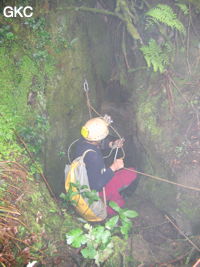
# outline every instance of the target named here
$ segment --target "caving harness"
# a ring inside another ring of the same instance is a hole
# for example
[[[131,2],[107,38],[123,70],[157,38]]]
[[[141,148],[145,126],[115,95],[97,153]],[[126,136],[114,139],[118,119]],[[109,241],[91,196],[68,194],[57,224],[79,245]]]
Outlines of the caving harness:
[[[75,187],[73,188],[74,194],[72,200],[76,201],[76,209],[86,220],[96,222],[104,220],[107,216],[106,211],[106,199],[104,187],[103,189],[104,203],[102,200],[94,202],[92,205],[89,205],[88,201],[80,195]],[[72,142],[68,149],[68,158],[71,165],[66,165],[65,170],[65,188],[67,192],[69,191],[71,184],[78,182],[82,185],[87,185],[90,191],[87,173],[84,162],[84,157],[90,150],[85,151],[83,155],[77,158],[71,163],[70,154],[70,150],[72,145],[80,139],[76,139],[76,140]],[[192,190],[200,192],[200,188],[185,185],[181,184],[156,176],[155,176],[135,170],[134,172],[153,179],[175,185],[183,188]],[[83,88],[85,92],[89,114],[90,118],[92,118],[92,111],[96,113],[99,117],[103,118],[102,115],[97,112],[93,107],[90,102],[89,95],[88,96],[89,90],[87,80],[85,80]],[[117,157],[118,149],[119,148],[115,147],[111,149],[110,153],[103,158],[109,157],[115,148],[116,148],[114,159],[118,158]],[[109,126],[117,135],[121,140],[122,138],[113,126],[109,125]],[[123,155],[122,159],[125,157],[125,153],[122,147]],[[123,168],[130,171],[133,170],[127,168]]]
[[[85,93],[86,97],[86,101],[89,113],[90,120],[92,117],[92,111],[100,117],[98,118],[100,118],[104,119],[109,120],[108,118],[109,116],[107,115],[103,116],[95,110],[93,106],[91,105],[89,95],[89,88],[87,80],[85,78],[83,85],[83,89]],[[118,147],[113,146],[110,151],[108,155],[104,156],[104,158],[109,158],[115,149],[115,153],[114,160],[115,158],[116,160],[119,149]],[[112,121],[113,120],[109,121],[108,125],[113,131],[120,140],[124,140],[123,139],[119,133],[119,132],[110,124],[114,122]],[[69,163],[71,163],[70,152],[71,148],[79,139],[79,138],[75,140],[70,144],[70,145],[67,151],[68,159]],[[122,154],[123,154],[122,158],[124,159],[125,157],[125,153],[123,148],[121,146]]]
[[[77,158],[71,162],[70,154],[70,150],[73,144],[74,144],[80,139],[75,139],[70,145],[67,152],[70,165],[67,164],[65,168],[65,188],[68,193],[70,189],[74,192],[71,200],[76,202],[75,208],[78,213],[84,218],[88,221],[97,222],[104,220],[107,216],[107,208],[106,199],[105,188],[103,188],[103,202],[100,198],[98,201],[94,201],[90,206],[88,199],[84,197],[81,191],[79,192],[75,185],[75,184],[79,183],[80,186],[87,186],[87,189],[83,189],[91,192],[88,179],[87,172],[84,161],[84,158],[88,152],[92,151],[94,150],[86,150],[83,155]],[[89,94],[88,96],[89,90],[87,79],[84,82],[83,88],[86,95],[86,99],[89,112],[90,119],[92,119],[92,109],[94,112],[94,109],[90,103]],[[121,137],[117,131],[110,125],[112,122],[109,116],[105,115],[103,118],[101,114],[98,114],[99,120],[104,119],[102,120],[108,121],[108,126],[113,129],[113,130],[118,136],[121,140]],[[115,148],[116,150],[114,158],[116,159],[118,151],[118,147],[112,147],[110,153],[106,156],[104,158],[110,157]],[[123,153],[125,157],[125,154],[123,148],[122,149]],[[84,137],[85,132],[83,131],[82,134]],[[86,130],[83,126],[82,130]]]

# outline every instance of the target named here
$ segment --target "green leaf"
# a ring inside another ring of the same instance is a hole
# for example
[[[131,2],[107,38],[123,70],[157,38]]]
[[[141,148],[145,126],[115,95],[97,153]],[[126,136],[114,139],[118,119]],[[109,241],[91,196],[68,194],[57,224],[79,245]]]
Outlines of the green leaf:
[[[66,198],[66,194],[62,193],[60,194],[60,198],[65,199]]]
[[[123,223],[121,227],[120,226],[121,233],[125,236],[126,240],[128,238],[128,234],[132,226],[132,223]]]
[[[102,226],[98,226],[94,228],[93,228],[91,233],[92,233],[93,236],[95,236],[95,239],[98,243],[100,239],[101,240],[104,233],[104,227]]]
[[[80,192],[71,192],[70,195],[70,197],[72,197],[80,194],[78,193]]]
[[[185,27],[184,26],[181,21],[177,18],[177,15],[169,5],[159,4],[147,12],[146,11],[146,16],[149,16],[149,20],[150,18],[154,23],[159,22],[164,24],[172,28],[173,29],[175,29],[184,34],[186,33]]]
[[[86,243],[86,238],[84,234],[82,229],[78,228],[71,230],[70,232],[66,234],[67,244],[71,245],[76,248],[82,247],[81,246],[81,245]]]
[[[89,223],[85,223],[87,224],[84,224],[84,228],[88,230],[91,230],[92,228],[92,227]]]
[[[121,208],[117,205],[118,204],[112,201],[110,201],[109,204],[110,207],[116,211],[119,212],[121,211]]]
[[[90,247],[90,248],[87,247],[83,249],[82,248],[81,253],[84,258],[94,259],[97,253],[97,251],[93,248]]]
[[[127,216],[126,217],[122,211],[120,214],[120,219],[125,222],[130,222],[130,220]]]
[[[82,190],[85,189],[89,189],[87,185],[84,185],[80,186],[81,191]]]
[[[111,239],[111,232],[107,230],[105,231],[104,232],[101,238],[102,238],[102,243],[104,244],[108,243]]]
[[[169,53],[167,53],[161,49],[161,48],[154,39],[150,39],[149,42],[149,44],[145,46],[142,46],[140,49],[143,53],[145,59],[147,63],[148,68],[149,67],[152,65],[154,72],[158,71],[159,70],[162,74],[164,71],[166,66],[169,65]]]
[[[57,211],[56,209],[50,209],[49,212],[54,213],[58,212]]]
[[[138,216],[138,213],[136,211],[132,210],[126,210],[123,212],[123,216],[124,215],[129,218],[134,218]]]
[[[111,229],[115,227],[119,219],[119,218],[118,214],[117,216],[115,216],[110,219],[106,222],[105,226],[107,229]]]
[[[70,182],[70,186],[77,188],[81,187],[80,186],[80,183],[78,182],[76,183]]]
[[[189,10],[187,6],[187,5],[179,3],[174,4],[179,7],[182,12],[186,15],[189,14]]]
[[[14,35],[12,32],[9,32],[6,34],[6,38],[10,40],[13,40],[15,36]]]

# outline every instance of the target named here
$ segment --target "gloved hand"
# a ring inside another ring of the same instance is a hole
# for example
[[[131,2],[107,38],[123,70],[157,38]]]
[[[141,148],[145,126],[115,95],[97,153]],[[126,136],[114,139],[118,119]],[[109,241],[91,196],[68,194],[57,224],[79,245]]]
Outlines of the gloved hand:
[[[122,139],[118,139],[109,143],[110,148],[116,149],[114,148],[119,148],[123,147],[123,144],[125,140],[123,137]]]
[[[120,159],[116,159],[110,167],[112,170],[113,171],[115,172],[116,171],[123,168],[124,167],[124,163],[122,158]]]

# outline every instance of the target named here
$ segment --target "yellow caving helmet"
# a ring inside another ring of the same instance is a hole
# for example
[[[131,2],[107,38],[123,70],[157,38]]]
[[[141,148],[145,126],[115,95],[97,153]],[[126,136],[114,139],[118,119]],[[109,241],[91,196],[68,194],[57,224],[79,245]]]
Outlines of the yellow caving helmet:
[[[82,128],[81,130],[81,134],[86,140],[91,141],[100,141],[104,139],[109,133],[108,125],[109,125],[105,119],[100,117],[95,117],[97,118],[93,118],[89,120],[88,120]]]

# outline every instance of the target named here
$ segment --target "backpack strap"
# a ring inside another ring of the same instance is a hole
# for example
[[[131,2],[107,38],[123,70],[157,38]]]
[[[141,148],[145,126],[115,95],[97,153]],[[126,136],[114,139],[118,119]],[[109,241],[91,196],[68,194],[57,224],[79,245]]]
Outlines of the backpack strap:
[[[82,159],[83,160],[87,153],[91,151],[95,152],[95,150],[89,149],[87,150],[83,153],[81,157]]]

